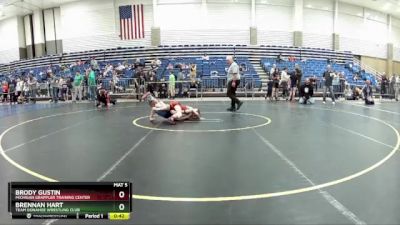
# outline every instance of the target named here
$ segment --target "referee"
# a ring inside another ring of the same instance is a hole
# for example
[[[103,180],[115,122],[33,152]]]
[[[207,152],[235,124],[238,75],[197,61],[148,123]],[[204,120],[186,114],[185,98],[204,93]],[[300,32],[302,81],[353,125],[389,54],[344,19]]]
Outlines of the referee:
[[[228,80],[227,85],[227,95],[231,100],[231,107],[226,110],[233,112],[237,110],[239,110],[243,103],[243,102],[239,100],[236,96],[236,90],[240,83],[240,76],[238,63],[234,62],[233,57],[229,55],[229,56],[226,57],[227,63],[229,65],[227,77]]]

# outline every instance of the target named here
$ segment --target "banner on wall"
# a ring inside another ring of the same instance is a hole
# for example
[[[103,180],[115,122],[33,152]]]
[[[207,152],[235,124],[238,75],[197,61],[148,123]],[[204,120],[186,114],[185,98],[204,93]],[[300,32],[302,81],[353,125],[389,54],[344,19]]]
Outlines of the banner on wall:
[[[144,38],[144,15],[143,4],[138,4],[136,5],[131,5],[119,6],[120,26],[120,36],[121,40],[125,40],[140,39]]]

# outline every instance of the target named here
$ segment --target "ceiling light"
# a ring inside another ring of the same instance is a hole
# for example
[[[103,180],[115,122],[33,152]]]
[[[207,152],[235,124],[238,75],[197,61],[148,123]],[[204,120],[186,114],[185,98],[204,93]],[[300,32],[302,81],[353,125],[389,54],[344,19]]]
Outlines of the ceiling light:
[[[307,8],[311,8],[314,7],[310,4],[306,5]]]

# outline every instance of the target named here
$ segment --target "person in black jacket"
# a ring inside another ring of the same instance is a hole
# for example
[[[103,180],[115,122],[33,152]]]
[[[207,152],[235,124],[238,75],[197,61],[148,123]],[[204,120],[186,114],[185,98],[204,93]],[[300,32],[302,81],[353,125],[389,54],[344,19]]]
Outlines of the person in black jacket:
[[[366,105],[374,105],[373,94],[372,85],[371,87],[371,82],[368,80],[366,80],[365,85],[362,90],[363,91],[363,95],[365,102]]]
[[[309,103],[310,104],[314,104],[315,101],[313,97],[313,86],[308,78],[304,81],[306,82],[300,87],[299,94],[300,97],[299,102],[301,104],[305,104]]]
[[[325,81],[323,93],[323,102],[325,105],[326,101],[326,92],[329,91],[332,99],[332,103],[334,106],[335,102],[334,92],[333,89],[332,82],[335,75],[333,71],[332,70],[330,65],[328,65],[327,68],[328,69],[324,72],[323,77],[324,81]]]

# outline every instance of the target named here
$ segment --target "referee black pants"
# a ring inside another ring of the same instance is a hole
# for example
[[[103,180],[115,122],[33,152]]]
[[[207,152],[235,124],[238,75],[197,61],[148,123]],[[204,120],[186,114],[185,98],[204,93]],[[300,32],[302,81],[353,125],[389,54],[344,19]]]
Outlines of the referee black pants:
[[[231,100],[231,109],[236,109],[236,104],[238,105],[240,102],[238,98],[236,96],[236,90],[240,83],[240,80],[237,80],[235,81],[236,83],[235,87],[232,87],[232,80],[228,82],[227,87],[227,98],[228,96]]]

